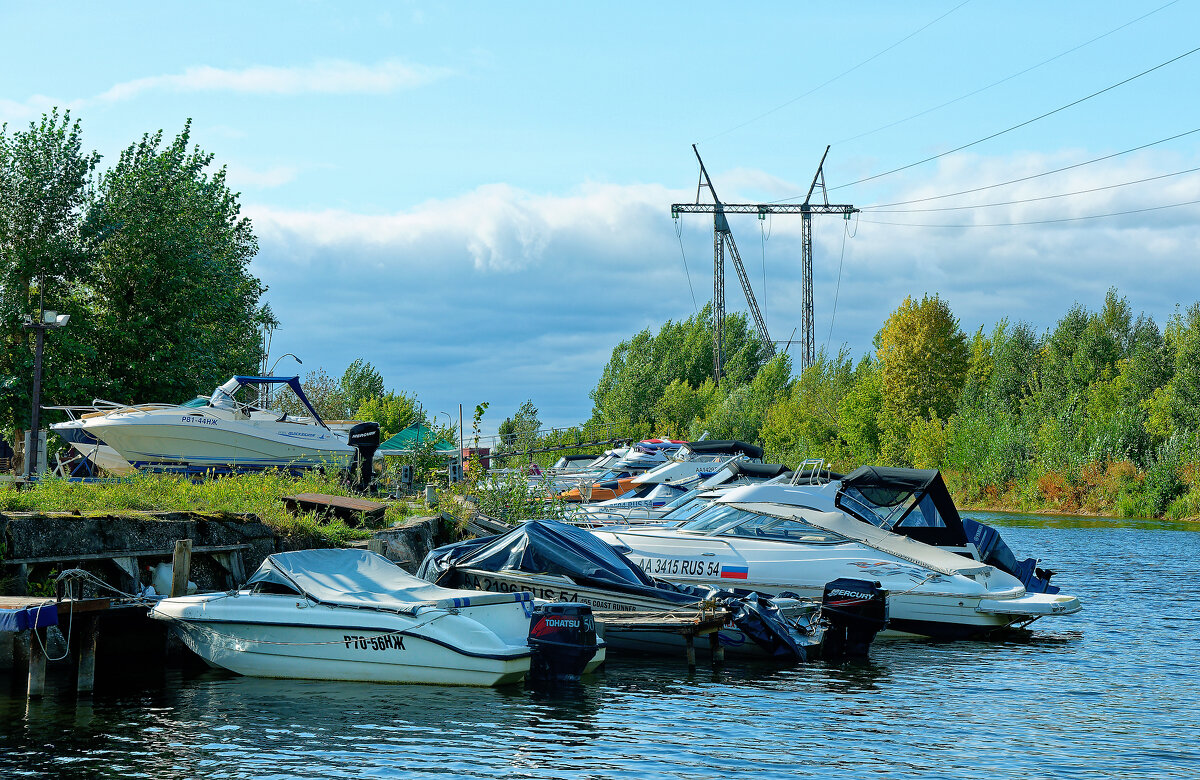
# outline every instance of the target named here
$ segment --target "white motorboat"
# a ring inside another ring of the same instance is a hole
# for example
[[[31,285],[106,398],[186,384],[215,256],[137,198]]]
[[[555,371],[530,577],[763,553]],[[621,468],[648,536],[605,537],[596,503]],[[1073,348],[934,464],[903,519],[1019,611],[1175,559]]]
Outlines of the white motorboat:
[[[277,553],[268,557],[241,591],[164,599],[151,608],[150,617],[167,621],[189,648],[209,663],[247,676],[403,683],[492,686],[519,682],[531,671],[531,617],[536,618],[532,593],[495,593],[441,588],[413,577],[383,557],[366,551],[339,549]],[[583,643],[582,671],[590,671],[604,661],[603,646],[596,643],[593,629],[591,644]]]
[[[844,477],[808,478],[808,484],[759,484],[729,490],[689,521],[677,527],[609,528],[594,532],[655,577],[691,584],[705,583],[731,585],[769,595],[787,592],[814,598],[830,580],[847,577],[879,581],[888,594],[889,634],[958,638],[984,635],[1005,627],[1026,625],[1041,617],[1070,614],[1082,608],[1076,597],[1060,593],[1034,559],[1018,562],[995,530],[974,520],[962,521],[937,471],[864,467]]]
[[[282,468],[299,469],[330,465],[344,468],[354,459],[353,432],[334,430],[322,420],[304,394],[298,377],[258,377],[236,376],[217,388],[204,406],[157,404],[135,406],[97,402],[103,409],[82,416],[77,423],[63,423],[54,430],[65,430],[68,425],[101,441],[135,468],[232,469]],[[293,417],[274,410],[260,408],[238,397],[270,384],[286,385],[294,392],[310,416]]]

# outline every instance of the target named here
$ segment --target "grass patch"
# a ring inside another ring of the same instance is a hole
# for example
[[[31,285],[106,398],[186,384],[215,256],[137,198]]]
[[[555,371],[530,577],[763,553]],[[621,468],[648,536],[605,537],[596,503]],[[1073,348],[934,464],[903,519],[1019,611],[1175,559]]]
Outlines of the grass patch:
[[[258,473],[226,476],[197,483],[181,476],[158,474],[137,474],[111,482],[84,483],[48,478],[29,488],[19,489],[12,485],[0,486],[0,512],[77,512],[83,514],[119,515],[146,512],[180,512],[249,514],[257,517],[281,536],[307,538],[318,544],[338,546],[371,536],[369,528],[351,528],[339,519],[319,520],[313,513],[294,516],[287,511],[281,500],[283,496],[298,493],[319,493],[344,496],[350,495],[336,475],[315,471],[296,477],[281,472],[267,471]],[[385,514],[383,524],[388,525],[401,521],[413,511],[406,503],[392,503]]]

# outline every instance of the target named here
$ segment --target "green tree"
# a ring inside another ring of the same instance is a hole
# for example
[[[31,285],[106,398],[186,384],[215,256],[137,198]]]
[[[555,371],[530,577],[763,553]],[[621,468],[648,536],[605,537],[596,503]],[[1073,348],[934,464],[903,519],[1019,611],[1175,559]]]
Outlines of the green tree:
[[[354,418],[363,421],[373,421],[379,423],[381,428],[381,440],[385,440],[414,423],[426,424],[426,416],[423,408],[416,396],[390,391],[379,395],[364,399],[354,415]]]
[[[270,311],[258,303],[266,288],[247,270],[258,246],[249,220],[241,215],[238,195],[227,187],[225,169],[210,170],[213,155],[190,145],[190,119],[178,136],[164,144],[162,131],[146,135],[123,151],[116,165],[101,176],[95,198],[87,213],[83,231],[93,263],[81,319],[92,339],[92,376],[103,377],[106,397],[124,401],[171,400],[209,391],[233,374],[253,371],[261,360],[260,326],[275,323]]]
[[[970,354],[965,337],[948,305],[935,294],[915,301],[909,296],[888,319],[879,333],[880,389],[882,397],[880,415],[881,457],[891,463],[908,463],[908,435],[913,423],[934,417],[945,419],[954,411],[967,374]]]
[[[346,406],[338,417],[349,418],[354,417],[357,411],[367,399],[383,397],[385,393],[384,379],[371,363],[358,358],[347,367],[340,381],[343,396],[346,401]]]
[[[26,427],[29,421],[33,357],[30,334],[21,327],[24,317],[37,314],[39,301],[49,310],[66,311],[75,315],[70,329],[46,339],[43,391],[46,401],[76,394],[86,373],[79,370],[79,332],[83,313],[74,297],[81,281],[87,277],[88,265],[79,234],[89,183],[99,155],[83,152],[81,124],[56,110],[24,129],[9,133],[7,125],[0,125],[0,335],[6,346],[0,353],[0,425],[10,430]],[[19,431],[14,440],[23,441]]]

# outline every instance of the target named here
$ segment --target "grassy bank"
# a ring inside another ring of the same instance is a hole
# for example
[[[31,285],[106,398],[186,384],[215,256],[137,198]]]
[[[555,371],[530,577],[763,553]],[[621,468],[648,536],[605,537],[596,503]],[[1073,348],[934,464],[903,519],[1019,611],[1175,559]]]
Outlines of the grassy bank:
[[[370,529],[349,527],[340,520],[319,521],[314,514],[291,515],[281,502],[282,496],[299,493],[349,494],[335,476],[314,472],[296,478],[275,471],[224,477],[195,483],[185,478],[167,475],[138,474],[112,482],[83,483],[47,478],[31,488],[21,489],[9,484],[0,488],[0,512],[78,512],[82,514],[131,514],[143,512],[184,512],[253,514],[283,537],[303,536],[333,547],[370,536]],[[405,503],[390,505],[384,519],[385,526],[401,520],[411,512]]]
[[[1139,470],[1129,461],[1088,463],[1077,469],[1048,470],[1026,481],[1011,480],[1001,488],[991,485],[981,486],[968,475],[949,471],[945,473],[947,484],[959,505],[967,509],[1029,513],[1156,518],[1200,521],[1200,471],[1192,465],[1167,473]]]

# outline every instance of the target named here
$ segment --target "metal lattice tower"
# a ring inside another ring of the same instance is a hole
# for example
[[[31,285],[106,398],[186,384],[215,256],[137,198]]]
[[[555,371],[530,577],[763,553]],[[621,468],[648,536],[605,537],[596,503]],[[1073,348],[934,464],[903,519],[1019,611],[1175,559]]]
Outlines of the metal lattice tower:
[[[695,204],[672,204],[672,217],[677,218],[684,213],[714,213],[714,376],[719,383],[723,365],[723,327],[725,311],[724,252],[727,246],[747,300],[748,306],[760,338],[766,343],[771,354],[775,352],[775,343],[771,340],[734,241],[725,215],[729,213],[753,213],[764,220],[767,214],[802,214],[802,311],[801,370],[806,369],[815,362],[815,352],[812,259],[812,230],[811,219],[814,214],[840,214],[846,219],[859,210],[851,205],[829,203],[823,173],[823,165],[829,150],[827,146],[804,202],[800,204],[730,204],[720,202],[695,145],[692,145],[701,168]],[[706,186],[714,203],[700,203],[700,193]],[[812,197],[819,185],[822,203],[812,204]]]

